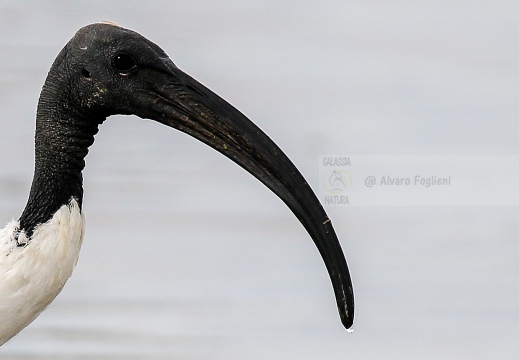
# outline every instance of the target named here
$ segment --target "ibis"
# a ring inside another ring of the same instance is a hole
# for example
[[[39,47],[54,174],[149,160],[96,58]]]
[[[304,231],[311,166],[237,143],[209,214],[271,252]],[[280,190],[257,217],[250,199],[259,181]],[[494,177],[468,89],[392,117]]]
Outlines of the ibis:
[[[112,114],[133,114],[144,119],[150,119],[188,134],[212,147],[249,172],[283,200],[309,233],[322,257],[330,277],[342,323],[348,329],[352,327],[354,315],[353,287],[345,258],[332,224],[316,196],[294,164],[270,138],[243,114],[209,89],[179,69],[159,46],[137,33],[110,23],[96,23],[81,28],[63,48],[53,63],[42,89],[37,108],[35,139],[35,169],[27,203],[19,219],[9,222],[0,232],[0,345],[5,343],[32,322],[58,295],[71,275],[78,259],[84,235],[82,171],[85,166],[85,158],[101,124]]]

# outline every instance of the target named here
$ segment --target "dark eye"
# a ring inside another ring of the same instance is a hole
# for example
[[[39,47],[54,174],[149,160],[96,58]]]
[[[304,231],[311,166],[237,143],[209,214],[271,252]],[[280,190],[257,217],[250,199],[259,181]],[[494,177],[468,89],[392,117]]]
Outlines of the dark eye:
[[[114,56],[113,61],[113,65],[116,70],[122,75],[128,75],[132,70],[136,68],[136,63],[132,56],[129,55],[124,53],[121,53]]]
[[[91,74],[87,69],[83,68],[81,71],[82,76],[85,78],[91,78]]]

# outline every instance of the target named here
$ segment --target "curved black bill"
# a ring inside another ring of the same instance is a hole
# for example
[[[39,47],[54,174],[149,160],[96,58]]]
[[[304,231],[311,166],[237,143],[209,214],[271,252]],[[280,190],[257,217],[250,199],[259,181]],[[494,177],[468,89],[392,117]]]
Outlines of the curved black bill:
[[[177,68],[174,68],[174,80],[163,74],[165,79],[154,85],[153,113],[149,113],[145,116],[182,131],[196,138],[222,153],[252,174],[284,201],[304,226],[314,241],[326,265],[333,286],[342,323],[347,328],[352,327],[354,315],[354,300],[352,284],[345,258],[331,222],[316,196],[301,174],[290,160],[273,141],[243,114],[210,90]]]

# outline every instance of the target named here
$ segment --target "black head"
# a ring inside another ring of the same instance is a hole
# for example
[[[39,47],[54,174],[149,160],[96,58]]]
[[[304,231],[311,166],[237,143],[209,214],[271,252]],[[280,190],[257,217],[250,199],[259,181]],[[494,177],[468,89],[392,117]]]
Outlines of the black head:
[[[86,26],[78,31],[60,53],[53,65],[53,69],[58,69],[61,79],[66,78],[68,84],[69,100],[73,100],[75,108],[90,114],[104,117],[115,114],[135,114],[142,117],[149,117],[148,108],[136,105],[156,99],[157,84],[162,83],[165,75],[173,84],[177,68],[161,48],[136,32],[109,23],[99,23]]]

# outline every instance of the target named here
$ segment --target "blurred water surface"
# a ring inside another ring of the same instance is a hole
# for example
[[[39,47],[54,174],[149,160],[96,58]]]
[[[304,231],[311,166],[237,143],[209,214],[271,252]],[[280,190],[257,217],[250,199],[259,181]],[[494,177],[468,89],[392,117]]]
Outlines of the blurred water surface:
[[[36,321],[0,349],[0,359],[408,359],[513,358],[518,351],[519,231],[517,207],[332,207],[328,209],[347,255],[356,291],[356,321],[353,335],[341,328],[325,268],[308,236],[287,208],[255,179],[214,151],[187,136],[157,124],[132,117],[113,117],[104,123],[86,160],[84,209],[87,219],[86,237],[77,269],[59,297]],[[180,67],[242,110],[280,145],[316,189],[319,156],[327,154],[493,155],[518,154],[519,76],[519,4],[511,1],[368,2],[316,1],[241,2],[167,1],[28,1],[20,2],[1,0],[0,11],[0,219],[17,218],[25,205],[32,176],[34,119],[38,95],[53,59],[78,28],[92,22],[110,20],[139,32],[160,45]],[[482,174],[492,172],[492,164],[481,164]]]

